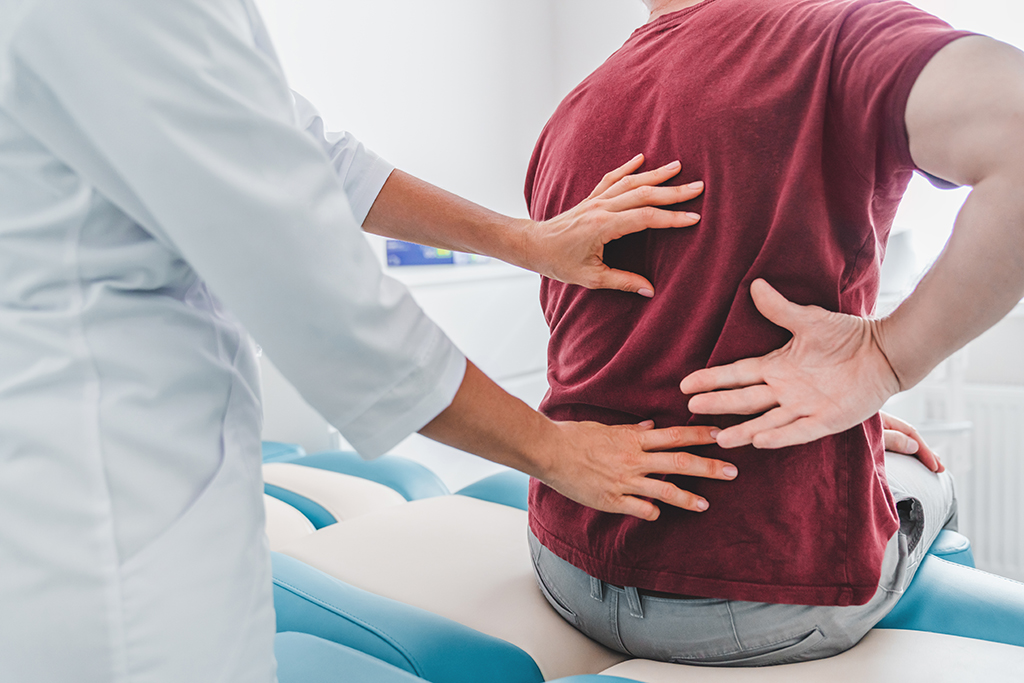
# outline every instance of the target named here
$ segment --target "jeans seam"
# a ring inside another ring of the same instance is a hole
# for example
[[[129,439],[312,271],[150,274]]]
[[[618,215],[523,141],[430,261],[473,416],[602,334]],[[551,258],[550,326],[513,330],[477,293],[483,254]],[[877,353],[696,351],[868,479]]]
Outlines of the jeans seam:
[[[618,616],[619,606],[619,591],[608,591],[614,599],[607,600],[609,611],[609,629],[619,647],[623,653],[634,655],[626,647],[623,641],[620,633]]]
[[[730,624],[736,645],[737,648],[742,649],[742,644],[740,640],[730,602],[726,602],[725,604],[729,617]]]

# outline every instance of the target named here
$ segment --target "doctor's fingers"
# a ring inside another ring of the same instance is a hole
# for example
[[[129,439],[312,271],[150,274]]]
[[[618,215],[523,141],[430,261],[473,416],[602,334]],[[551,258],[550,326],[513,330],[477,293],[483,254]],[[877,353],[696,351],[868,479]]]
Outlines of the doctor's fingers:
[[[628,492],[633,495],[660,501],[676,507],[702,513],[709,507],[708,501],[702,497],[680,488],[670,482],[661,480],[644,477],[637,480]]]
[[[609,186],[605,188],[599,193],[592,195],[604,199],[609,199],[620,195],[641,186],[657,186],[667,181],[677,175],[681,168],[678,160],[647,172],[622,176]],[[598,188],[605,183],[608,178],[607,174]]]
[[[601,195],[618,182],[632,173],[640,167],[644,162],[645,158],[643,154],[638,154],[621,166],[605,174],[602,179],[588,197],[587,199],[592,199]]]
[[[692,226],[700,221],[700,215],[693,213],[660,209],[650,206],[606,213],[602,222],[601,239],[606,244],[611,241],[629,234],[649,229],[680,228]]]
[[[682,203],[693,199],[703,192],[704,185],[701,181],[689,185],[671,186],[656,186],[642,185],[636,188],[610,198],[604,197],[599,198],[600,206],[609,211],[618,212],[648,206],[663,206]],[[698,214],[689,214],[695,216]]]
[[[765,357],[745,359],[726,365],[698,370],[692,373],[683,379],[680,385],[681,392],[688,395],[694,395],[724,389],[733,389],[764,384],[763,366]]]
[[[740,388],[700,394],[691,398],[687,406],[692,413],[700,415],[751,415],[765,412],[779,405],[775,390],[764,384]]]
[[[716,443],[714,435],[719,430],[711,426],[676,426],[657,429],[652,429],[653,421],[647,421],[631,428],[641,430],[640,443],[643,450],[651,452],[698,445],[704,445]]]
[[[612,289],[641,294],[646,297],[653,297],[653,285],[644,277],[634,273],[610,268],[606,266],[602,266],[583,283],[589,289]]]
[[[684,452],[660,452],[648,454],[641,464],[640,473],[644,479],[649,474],[675,474],[709,479],[728,480],[735,479],[738,474],[738,470],[735,465],[718,459],[707,458]]]

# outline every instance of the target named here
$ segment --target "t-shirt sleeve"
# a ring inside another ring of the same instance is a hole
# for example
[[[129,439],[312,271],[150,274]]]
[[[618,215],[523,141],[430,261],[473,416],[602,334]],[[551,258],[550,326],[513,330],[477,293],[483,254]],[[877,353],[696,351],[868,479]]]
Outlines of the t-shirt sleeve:
[[[41,2],[0,33],[0,107],[171,252],[185,261],[243,324],[305,398],[365,456],[379,455],[448,407],[465,372],[465,358],[416,304],[404,286],[383,274],[356,221],[339,175],[322,147],[296,124],[293,100],[274,56],[258,49],[248,3],[231,0],[178,0],[172,3],[95,0],[91,2]]]
[[[876,178],[879,170],[914,169],[905,123],[905,111],[910,92],[921,71],[936,53],[953,40],[973,34],[955,30],[945,22],[907,3],[893,0],[861,0],[849,4],[845,9],[833,51],[829,87],[829,116],[852,164],[871,164],[857,169],[866,178]]]

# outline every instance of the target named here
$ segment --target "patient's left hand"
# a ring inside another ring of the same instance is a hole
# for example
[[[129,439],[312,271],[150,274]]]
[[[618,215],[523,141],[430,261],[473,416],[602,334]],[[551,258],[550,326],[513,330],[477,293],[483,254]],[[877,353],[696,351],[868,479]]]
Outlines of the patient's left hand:
[[[589,196],[577,206],[524,232],[530,242],[525,248],[527,266],[541,274],[569,284],[581,285],[588,288],[618,289],[651,297],[654,293],[652,284],[641,275],[607,267],[603,260],[605,244],[629,234],[647,229],[692,227],[701,217],[695,213],[654,208],[688,201],[703,193],[703,183],[697,182],[680,186],[659,186],[679,173],[681,167],[678,161],[651,171],[630,175],[644,163],[642,153],[622,166],[608,173]]]
[[[717,435],[717,443],[725,449],[751,444],[758,448],[774,449],[805,443],[847,430],[876,414],[887,399],[900,390],[899,382],[880,345],[875,321],[828,311],[816,306],[803,306],[790,302],[763,280],[755,280],[751,286],[751,294],[758,310],[769,320],[793,333],[793,338],[781,348],[759,358],[747,358],[728,365],[699,370],[684,378],[680,386],[683,393],[693,395],[688,405],[693,414],[761,415],[723,430]]]
[[[944,472],[945,468],[936,454],[932,451],[923,438],[913,426],[896,417],[880,411],[884,433],[884,445],[886,450],[897,453],[908,455],[915,455],[931,472]]]

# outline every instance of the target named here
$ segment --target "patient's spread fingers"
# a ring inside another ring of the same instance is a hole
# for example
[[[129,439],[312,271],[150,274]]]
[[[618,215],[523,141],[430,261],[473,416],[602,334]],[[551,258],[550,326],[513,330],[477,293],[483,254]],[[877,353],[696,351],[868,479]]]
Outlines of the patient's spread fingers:
[[[796,420],[777,428],[761,431],[753,437],[752,442],[755,447],[761,449],[775,449],[807,443],[826,436],[832,432],[814,419],[805,417]]]
[[[762,358],[743,359],[727,365],[703,369],[693,372],[682,380],[680,387],[683,394],[694,395],[724,389],[735,389],[750,386],[764,384],[764,378],[762,372]]]
[[[773,409],[762,415],[748,421],[721,431],[717,437],[717,444],[723,448],[734,448],[752,444],[759,433],[779,428],[797,420],[798,416],[791,411],[781,407]]]
[[[689,400],[688,407],[693,414],[708,415],[749,415],[762,413],[779,405],[775,392],[772,388],[767,385],[762,384],[738,389],[698,394]]]

